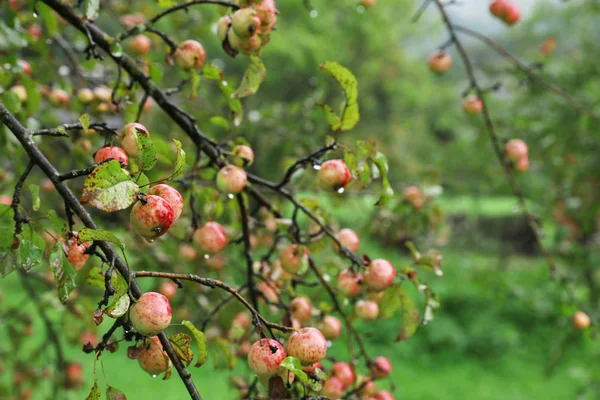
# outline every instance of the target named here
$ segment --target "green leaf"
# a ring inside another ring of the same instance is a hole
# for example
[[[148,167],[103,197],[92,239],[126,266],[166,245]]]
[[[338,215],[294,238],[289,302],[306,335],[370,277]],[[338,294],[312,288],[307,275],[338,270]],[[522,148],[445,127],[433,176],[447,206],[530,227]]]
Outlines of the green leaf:
[[[360,118],[357,98],[358,96],[357,81],[354,75],[347,69],[336,62],[326,62],[320,65],[320,69],[330,74],[342,87],[345,93],[346,98],[345,105],[341,114],[341,124],[338,129],[341,131],[347,131],[353,128],[358,122]]]
[[[330,129],[330,130],[336,132],[334,131],[340,130],[339,129],[341,125],[341,120],[340,118],[334,110],[329,106],[325,104],[319,104],[319,105],[323,110]]]
[[[28,45],[27,41],[21,33],[11,28],[5,23],[3,18],[0,22],[0,53],[10,54],[11,52],[24,47]]]
[[[117,238],[114,234],[108,231],[99,229],[96,230],[87,228],[84,228],[79,231],[78,236],[78,240],[79,244],[88,241],[104,241],[112,243],[118,245],[123,251],[125,247],[123,242]]]
[[[181,360],[186,362],[186,364],[188,367],[194,358],[194,355],[191,349],[191,343],[192,339],[189,335],[181,333],[177,333],[169,337],[169,341],[170,341],[176,353]]]
[[[176,146],[176,158],[175,167],[173,172],[169,178],[171,180],[181,175],[184,169],[186,161],[186,152],[182,149],[182,145],[180,141],[174,139]]]
[[[128,294],[124,294],[120,296],[111,296],[112,300],[109,304],[104,310],[104,313],[108,316],[115,319],[120,317],[126,314],[129,309],[130,304],[131,300]]]
[[[368,163],[367,162],[363,162],[359,164],[359,169],[358,167],[357,173],[363,186],[364,187],[368,186],[371,181],[371,169]]]
[[[79,118],[79,122],[81,123],[84,133],[86,133],[88,130],[91,122],[90,117],[88,114],[82,114]]]
[[[9,249],[7,253],[0,255],[0,273],[4,278],[13,271],[14,271],[20,262],[20,253],[18,249]]]
[[[200,367],[206,362],[208,358],[208,354],[206,340],[204,333],[196,328],[190,321],[183,320],[181,324],[190,330],[193,336],[196,341],[198,348],[198,360],[195,365],[196,368]]]
[[[158,160],[158,154],[155,146],[153,142],[147,134],[141,134],[134,128],[136,130],[135,134],[136,142],[138,150],[138,155],[137,159],[139,164],[139,168],[144,171],[151,170],[156,164]]]
[[[107,400],[127,400],[127,398],[125,394],[119,390],[113,387],[109,386],[108,387],[106,394]]]
[[[76,272],[69,262],[66,262],[64,249],[62,243],[58,242],[57,241],[49,256],[49,264],[54,276],[59,299],[62,303],[66,302],[72,290],[76,287],[74,279],[76,274]]]
[[[378,152],[375,157],[370,158],[377,167],[378,168],[382,183],[382,192],[380,197],[376,204],[377,205],[384,205],[389,202],[394,193],[393,189],[392,189],[388,179],[388,172],[389,168],[387,160],[383,153]]]
[[[2,94],[1,98],[2,102],[9,112],[16,114],[20,112],[22,108],[21,106],[21,102],[18,96],[12,90],[7,90]]]
[[[20,261],[19,265],[26,272],[30,270],[41,263],[43,255],[43,250],[35,245],[29,240],[20,236],[19,245]]]
[[[157,84],[158,84],[162,81],[164,73],[161,67],[155,63],[150,63],[149,72],[150,77],[153,82]]]
[[[68,230],[68,226],[66,221],[58,216],[55,210],[52,209],[47,212],[45,217],[50,225],[48,228],[55,231],[57,235],[65,236]]]
[[[197,93],[201,80],[201,75],[197,73],[197,71],[196,70],[192,70],[191,75],[191,84],[192,82],[191,88],[190,99],[194,99],[197,97]]]
[[[231,346],[228,340],[221,337],[215,339],[217,346],[224,358],[228,369],[231,370],[234,368],[237,361],[237,359],[231,350]]]
[[[89,204],[104,211],[112,212],[127,208],[136,200],[139,189],[138,185],[132,181],[130,175],[126,170],[122,169],[118,161],[113,160],[99,166],[85,178],[81,202],[85,204]]]
[[[148,177],[143,173],[140,173],[138,177],[137,183],[141,189],[140,190],[145,193],[146,193],[147,189],[150,182]]]
[[[380,307],[380,311],[379,316],[383,319],[391,317],[400,307],[402,303],[402,287],[398,285],[394,285],[386,289],[382,298],[379,303]]]
[[[408,339],[414,335],[420,323],[420,314],[415,304],[408,295],[405,289],[401,287],[399,292],[401,300],[401,323],[402,323],[399,335],[397,336],[396,341],[400,341]]]
[[[225,130],[229,130],[229,122],[224,118],[220,116],[215,116],[210,118],[210,120],[211,124],[217,127],[219,127]]]
[[[227,102],[229,108],[232,114],[232,118],[234,118],[240,114],[241,114],[242,108],[240,100],[232,95],[235,90],[229,86],[227,82],[223,80],[223,73],[218,67],[208,64],[203,67],[202,71],[202,75],[207,79],[216,81],[218,86],[225,98]]]
[[[174,5],[174,1],[172,0],[158,0],[158,3],[159,7],[164,8],[168,8],[173,6]]]
[[[357,159],[362,160],[368,157],[373,157],[377,155],[376,147],[376,143],[373,139],[365,140],[356,140],[356,155]]]
[[[355,173],[358,167],[358,165],[356,157],[352,152],[348,151],[344,151],[344,161],[347,166],[352,173]]]
[[[221,70],[218,67],[211,64],[205,64],[202,70],[202,75],[208,79],[213,80],[223,80],[223,74]]]
[[[93,386],[90,391],[87,397],[86,396],[86,400],[100,400],[102,395],[102,394],[98,386],[96,381],[95,381]]]
[[[57,32],[58,26],[58,20],[51,9],[43,3],[36,3],[36,9],[45,25],[48,36],[53,36]]]
[[[235,98],[243,98],[255,94],[258,90],[266,75],[266,69],[260,57],[251,54],[249,57],[250,62],[241,81],[240,85],[233,95]]]
[[[33,184],[29,184],[29,189],[31,193],[32,199],[32,209],[35,211],[39,210],[40,204],[40,200],[39,193],[40,189],[38,185]]]
[[[121,57],[123,54],[123,50],[122,45],[118,42],[116,41],[112,43],[110,47],[110,53],[115,57]]]
[[[85,0],[84,7],[84,13],[85,19],[93,21],[97,18],[99,9],[100,7],[100,0]]]
[[[297,358],[291,356],[287,356],[280,364],[280,368],[284,368],[291,372],[295,374],[297,379],[304,383],[308,383],[309,379],[307,374],[303,371],[303,367],[301,363]]]
[[[20,78],[21,82],[26,89],[27,93],[27,114],[32,115],[36,113],[39,108],[41,104],[41,94],[37,87],[36,81],[34,81],[25,74],[21,73]]]

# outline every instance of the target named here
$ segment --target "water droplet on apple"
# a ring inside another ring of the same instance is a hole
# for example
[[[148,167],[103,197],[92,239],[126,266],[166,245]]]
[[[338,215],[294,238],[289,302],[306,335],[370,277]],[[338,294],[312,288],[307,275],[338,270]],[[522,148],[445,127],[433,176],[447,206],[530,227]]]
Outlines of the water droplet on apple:
[[[234,195],[230,193],[231,194],[229,194],[226,196],[230,199],[234,199]]]
[[[151,243],[150,244],[155,242],[155,239],[153,238],[144,238],[147,243]]]
[[[344,188],[342,187],[343,188],[339,188],[337,191],[337,193],[342,194],[344,192]]]

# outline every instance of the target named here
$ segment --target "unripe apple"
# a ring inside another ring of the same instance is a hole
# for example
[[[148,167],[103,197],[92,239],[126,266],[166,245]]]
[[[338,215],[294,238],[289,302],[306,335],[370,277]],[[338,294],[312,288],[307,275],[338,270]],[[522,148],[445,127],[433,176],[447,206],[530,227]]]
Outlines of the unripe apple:
[[[379,357],[376,357],[370,367],[372,376],[379,378],[384,378],[390,375],[392,369],[392,365],[389,359],[380,355]]]
[[[22,59],[18,59],[17,63],[21,69],[24,74],[30,76],[32,71],[31,66],[28,62]]]
[[[337,362],[332,365],[331,370],[331,374],[337,378],[341,381],[343,385],[343,389],[350,387],[354,382],[356,378],[354,371],[352,367],[349,363],[343,362]]]
[[[223,250],[228,243],[228,239],[224,229],[219,223],[212,221],[207,223],[193,233],[193,241],[205,254],[215,254]]]
[[[136,123],[130,123],[125,125],[118,135],[118,140],[120,145],[130,156],[134,157],[138,157],[137,135],[149,136],[149,132],[142,124]]]
[[[125,14],[120,17],[120,21],[125,27],[129,28],[133,28],[134,26],[139,25],[146,23],[146,18],[143,14],[139,13],[134,13],[136,14]]]
[[[246,340],[241,343],[235,353],[237,357],[247,357],[250,352],[252,344],[248,341]]]
[[[286,352],[281,344],[276,340],[268,338],[264,338],[255,342],[252,346],[248,355],[248,363],[251,371],[260,377],[267,377],[269,378],[276,375],[279,371],[281,362],[287,357]]]
[[[367,398],[375,394],[376,392],[376,383],[369,377],[368,376],[368,381],[365,383],[361,383],[362,387],[361,394],[362,392],[363,398]]]
[[[345,229],[340,230],[336,236],[336,237],[341,243],[347,249],[352,252],[357,252],[359,248],[360,244],[360,240],[357,234],[353,230],[348,228],[343,228]],[[334,244],[337,249],[338,245],[334,243]]]
[[[373,301],[369,300],[359,300],[355,305],[355,312],[359,319],[366,321],[371,321],[376,319],[379,313],[379,307],[377,303]]]
[[[171,186],[164,184],[159,184],[150,188],[147,193],[150,195],[155,195],[160,197],[166,200],[171,206],[173,210],[175,215],[175,219],[179,218],[182,212],[183,208],[183,199],[180,193],[176,189]]]
[[[483,106],[483,102],[477,96],[471,95],[465,98],[462,104],[463,110],[467,113],[473,115],[477,115],[481,113]]]
[[[324,162],[318,172],[318,177],[319,183],[323,188],[336,191],[341,188],[343,188],[352,180],[352,174],[343,160],[336,159]]]
[[[247,182],[247,175],[245,171],[241,168],[233,165],[227,165],[220,170],[217,174],[216,181],[217,186],[220,191],[229,194],[237,194],[244,190]]]
[[[175,52],[174,57],[176,65],[185,71],[189,71],[193,69],[197,69],[202,66],[206,58],[206,53],[204,47],[198,42],[194,40],[187,40],[181,43]]]
[[[394,396],[388,391],[384,390],[380,390],[376,392],[373,398],[375,400],[394,400]]]
[[[413,207],[419,209],[423,207],[423,195],[420,189],[416,186],[407,186],[403,191],[403,199],[411,203]]]
[[[170,324],[172,317],[172,313],[169,300],[162,294],[154,292],[146,292],[129,308],[129,320],[134,329],[139,333],[148,336],[154,336],[165,330]]]
[[[263,27],[268,26],[272,26],[275,22],[277,18],[277,14],[278,12],[276,8],[275,1],[273,0],[263,0],[254,6],[255,12],[256,10],[257,15],[260,20]]]
[[[360,0],[360,2],[359,4],[366,8],[371,8],[375,6],[376,2],[376,0]]]
[[[233,13],[232,18],[232,28],[235,32],[238,37],[243,38],[247,38],[252,36],[257,33],[261,25],[261,21],[258,16],[256,11],[251,8],[242,8]]]
[[[238,326],[244,329],[248,329],[250,326],[252,321],[250,315],[246,312],[243,312],[243,311],[236,314],[232,321],[232,326]]]
[[[428,62],[429,68],[434,72],[440,74],[447,72],[451,68],[452,64],[452,57],[447,53],[441,50],[435,50],[430,56]]]
[[[77,100],[83,104],[87,104],[91,103],[94,99],[94,93],[91,89],[87,88],[80,88],[77,93]]]
[[[507,10],[507,0],[494,0],[490,5],[489,10],[490,8],[490,13],[494,16],[503,20]]]
[[[15,85],[10,88],[10,91],[14,93],[19,99],[21,103],[25,103],[27,101],[28,97],[27,91],[25,87],[22,85]]]
[[[97,336],[94,332],[87,330],[83,332],[79,335],[79,340],[82,345],[85,345],[89,343],[91,344],[91,346],[95,347],[99,344],[99,340]]]
[[[93,90],[94,96],[96,101],[100,102],[109,103],[111,102],[112,92],[112,90],[106,86],[98,86]]]
[[[366,271],[363,275],[363,281],[372,291],[381,291],[391,286],[396,275],[396,271],[393,265],[385,259],[375,259],[368,265]]]
[[[241,38],[237,36],[234,30],[230,29],[227,35],[228,41],[231,48],[237,51],[239,51],[245,54],[249,54],[256,50],[260,48],[262,44],[262,40],[260,36],[256,35],[246,38]]]
[[[150,243],[154,242],[155,239],[165,234],[171,226],[175,219],[175,214],[170,204],[160,196],[148,195],[142,200],[136,202],[131,211],[130,217],[130,221],[135,231]]]
[[[587,329],[591,324],[591,320],[587,313],[581,311],[577,311],[573,316],[573,324],[577,329],[582,330]]]
[[[227,262],[227,260],[223,254],[216,254],[212,255],[208,258],[203,258],[203,263],[210,269],[217,272],[221,271],[224,267]]]
[[[309,252],[307,248],[296,244],[293,244],[288,246],[280,253],[279,258],[281,265],[282,269],[290,274],[294,274],[298,272],[301,267],[307,260],[309,256]]]
[[[529,167],[529,159],[526,155],[525,157],[523,157],[516,162],[515,166],[518,171],[525,172]]]
[[[68,362],[65,368],[65,388],[75,388],[80,386],[84,383],[83,374],[83,368],[80,363],[74,362]]]
[[[518,4],[513,2],[509,2],[506,7],[506,10],[503,18],[504,22],[508,25],[514,25],[520,18],[521,11],[519,6]]]
[[[168,356],[163,350],[162,344],[160,342],[159,338],[155,336],[156,337],[147,338],[143,344],[143,349],[138,358],[139,366],[145,371],[154,377],[161,373],[165,372],[168,368],[170,362]]]
[[[342,325],[338,318],[334,316],[329,315],[324,317],[319,326],[319,328],[327,340],[334,340],[340,336],[342,329]]]
[[[76,232],[73,232],[70,239],[68,240],[66,245],[67,249],[67,259],[74,269],[79,270],[83,268],[90,256],[89,254],[85,254],[89,246],[89,242],[85,242],[81,244],[78,244],[78,237]]]
[[[128,167],[128,157],[126,152],[122,148],[118,147],[113,147],[107,146],[98,150],[94,155],[94,162],[98,163],[107,159],[112,158],[115,160],[120,162],[123,167]]]
[[[49,98],[50,102],[55,106],[65,106],[69,104],[69,98],[70,98],[69,94],[65,91],[61,89],[53,89],[50,93]]]
[[[303,323],[311,319],[311,315],[312,309],[312,305],[309,299],[305,297],[295,297],[290,303],[290,312],[293,318],[294,318],[300,322]]]
[[[348,297],[355,297],[361,292],[362,288],[361,282],[362,280],[362,275],[355,271],[347,269],[341,272],[338,277],[337,288]]]
[[[342,382],[337,377],[334,376],[327,378],[321,390],[320,394],[325,397],[332,399],[339,399],[343,396],[344,390],[344,386]]]
[[[196,259],[198,254],[197,253],[193,246],[184,243],[179,246],[178,251],[178,257],[186,261],[192,261]]]
[[[111,106],[109,103],[105,103],[103,102],[98,104],[93,108],[93,111],[98,114],[102,114],[107,113],[111,110]]]
[[[506,143],[505,148],[505,153],[508,159],[514,162],[516,162],[520,159],[528,156],[528,148],[527,144],[523,141],[519,139],[511,139]]]
[[[288,340],[287,347],[287,351],[289,355],[295,357],[304,365],[309,365],[320,361],[326,356],[327,348],[327,342],[324,336],[317,328],[307,327],[298,330],[291,334]]]
[[[159,289],[159,292],[169,300],[172,300],[175,296],[177,292],[178,288],[177,284],[172,281],[167,281],[163,283],[162,283]]]
[[[222,17],[218,20],[217,27],[217,35],[220,41],[222,42],[226,39],[229,28],[230,29],[232,22],[232,18],[230,15],[226,15]]]
[[[130,44],[130,48],[133,53],[140,55],[144,55],[148,53],[152,47],[152,43],[151,39],[144,35],[140,34],[133,37]]]
[[[235,157],[234,164],[240,167],[248,167],[253,164],[254,158],[254,154],[253,150],[249,146],[243,145],[239,145],[234,148],[233,153]]]
[[[266,282],[260,282],[256,287],[257,291],[258,291],[263,295],[266,300],[272,303],[278,303],[279,299],[278,290],[274,283]]]

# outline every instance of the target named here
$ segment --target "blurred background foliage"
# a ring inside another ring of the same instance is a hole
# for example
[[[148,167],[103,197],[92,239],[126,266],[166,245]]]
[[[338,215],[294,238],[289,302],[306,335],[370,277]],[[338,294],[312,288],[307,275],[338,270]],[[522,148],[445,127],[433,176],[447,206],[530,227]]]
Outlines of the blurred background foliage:
[[[251,170],[276,181],[290,162],[322,146],[328,128],[317,103],[336,104],[342,97],[336,82],[317,68],[322,62],[334,59],[354,72],[359,82],[360,124],[342,140],[373,138],[389,160],[391,181],[399,197],[383,210],[372,210],[377,193],[353,192],[334,198],[313,192],[314,171],[306,171],[295,183],[304,196],[318,196],[322,207],[364,237],[362,252],[388,258],[397,266],[411,263],[402,243],[411,238],[420,246],[444,246],[444,278],[428,277],[442,304],[435,321],[421,328],[413,339],[391,346],[399,322],[390,319],[374,330],[362,326],[374,353],[388,354],[394,363],[393,378],[382,385],[395,387],[398,398],[429,399],[598,399],[600,382],[599,351],[596,335],[572,329],[566,294],[549,276],[545,262],[538,256],[529,231],[493,152],[482,119],[461,112],[461,93],[468,85],[462,66],[454,51],[455,65],[447,75],[436,77],[426,67],[427,54],[445,41],[445,33],[432,9],[416,25],[409,20],[419,2],[404,0],[378,0],[374,9],[358,10],[354,0],[311,0],[312,12],[299,0],[278,2],[280,17],[272,41],[261,56],[269,72],[257,95],[243,101],[243,113],[233,121],[218,86],[203,79],[197,98],[190,101],[188,87],[176,97],[186,110],[192,110],[202,131],[221,142],[242,136],[251,143],[257,157]],[[480,42],[464,39],[482,81],[503,86],[487,96],[501,139],[521,138],[529,144],[531,167],[519,176],[527,199],[544,227],[544,241],[556,256],[561,270],[577,283],[575,294],[595,321],[600,317],[598,299],[600,248],[599,153],[598,120],[576,112],[557,96],[530,81]],[[550,81],[598,113],[600,100],[597,60],[600,49],[600,5],[595,1],[574,0],[566,2],[540,2],[513,28],[494,31],[493,38]],[[213,30],[220,13],[215,7],[203,6],[165,18],[158,26],[180,40],[195,38],[207,49],[208,61],[222,68],[228,84],[236,87],[248,62],[246,57],[229,58],[221,49]],[[17,52],[4,51],[2,65],[23,58],[31,62],[36,81],[74,92],[83,82],[71,79],[64,53],[54,44],[34,40],[26,34],[30,44]],[[110,383],[124,390],[135,379],[135,390],[126,391],[129,399],[184,397],[180,383],[153,380],[134,367],[125,374],[109,372]],[[94,150],[103,143],[95,137],[41,144],[63,170],[87,165],[90,153],[82,139],[92,139]],[[160,142],[162,166],[171,164],[174,156],[166,138],[177,137],[191,150],[191,144],[156,107],[140,121],[153,129],[153,138]],[[121,31],[119,16],[126,12],[139,12],[151,16],[159,10],[153,2],[106,1],[98,23],[112,35]],[[165,240],[155,252],[131,252],[129,260],[137,269],[160,269],[159,264],[173,264],[178,242]],[[231,372],[203,369],[193,372],[199,388],[210,387],[215,393],[207,398],[231,398],[236,394],[225,379]],[[10,194],[18,171],[8,169],[8,160],[24,156],[9,134],[0,134],[1,162],[6,177],[0,185],[0,193]],[[27,122],[32,128],[70,122],[85,110],[74,104],[68,112],[44,108]],[[148,59],[164,73],[160,87],[175,87],[185,76],[164,65],[165,46],[152,36],[155,48]],[[433,199],[420,215],[406,211],[401,199],[402,189],[417,184]],[[0,282],[5,304],[17,306],[24,295],[16,276],[10,276]],[[34,23],[70,38],[73,29],[25,14],[19,16],[22,32]],[[486,2],[468,1],[450,10],[458,19],[465,10],[489,21]],[[132,365],[122,353],[103,357],[107,371]],[[91,366],[91,357],[81,353],[74,334],[67,349],[69,356]],[[105,72],[114,80],[115,70],[104,71],[103,63],[91,60],[84,63],[85,70],[100,76]],[[105,225],[124,236],[123,215],[116,215]],[[44,194],[44,208],[61,207],[57,193]],[[539,48],[549,38],[556,40],[556,49],[546,56]],[[204,273],[226,280],[236,273],[226,269]],[[84,49],[85,39],[78,34],[75,48]],[[111,114],[107,121],[117,127],[123,122]],[[33,320],[34,333],[44,331],[40,321]],[[178,259],[174,269],[186,270],[186,263]],[[0,373],[0,381],[6,386],[12,377]],[[51,54],[51,65],[35,63]],[[222,315],[225,326],[233,308]],[[238,363],[233,373],[244,370],[244,363]],[[1,85],[8,86],[10,78],[3,76]],[[34,358],[37,345],[29,345]],[[141,246],[139,239],[127,247]],[[33,307],[23,309],[35,316]],[[202,201],[211,202],[210,192]],[[82,392],[69,395],[82,398]]]

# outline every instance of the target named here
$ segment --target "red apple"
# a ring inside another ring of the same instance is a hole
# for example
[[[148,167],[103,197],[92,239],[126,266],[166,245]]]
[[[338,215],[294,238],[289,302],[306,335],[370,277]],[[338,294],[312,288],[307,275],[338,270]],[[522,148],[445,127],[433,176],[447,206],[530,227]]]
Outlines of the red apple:
[[[451,68],[452,64],[452,57],[447,53],[441,50],[435,50],[429,57],[428,63],[430,70],[436,73],[441,74],[447,72]]]

